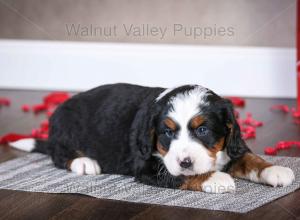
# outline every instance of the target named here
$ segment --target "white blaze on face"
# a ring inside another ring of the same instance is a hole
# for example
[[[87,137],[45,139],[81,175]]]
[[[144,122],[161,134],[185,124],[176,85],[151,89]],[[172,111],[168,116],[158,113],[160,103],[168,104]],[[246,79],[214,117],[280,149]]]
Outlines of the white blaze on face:
[[[193,140],[190,134],[188,127],[191,119],[200,113],[202,109],[199,109],[199,106],[206,106],[205,98],[208,90],[199,86],[194,89],[188,92],[179,94],[173,98],[168,102],[173,106],[167,116],[176,122],[180,127],[176,138],[171,141],[170,147],[167,153],[164,157],[164,162],[168,170],[171,174],[175,176],[181,175],[192,175],[204,173],[209,171],[214,168],[214,159],[209,156],[209,151],[199,141]],[[184,169],[180,167],[180,161],[183,161],[185,157],[190,157],[192,161],[193,165],[190,169]]]

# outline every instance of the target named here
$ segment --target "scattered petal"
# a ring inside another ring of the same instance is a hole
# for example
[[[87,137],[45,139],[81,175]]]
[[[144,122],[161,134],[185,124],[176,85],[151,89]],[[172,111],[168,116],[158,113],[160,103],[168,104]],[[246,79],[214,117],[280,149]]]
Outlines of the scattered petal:
[[[22,106],[22,111],[25,112],[29,112],[30,110],[30,106],[25,104],[25,105]]]
[[[30,138],[32,136],[28,135],[20,134],[13,133],[9,133],[1,137],[0,138],[0,144],[6,144],[10,142],[18,141],[18,140],[26,138]]]
[[[287,105],[281,104],[279,105],[273,105],[271,108],[271,110],[277,110],[281,111],[285,113],[289,113],[290,111],[289,106]]]
[[[0,97],[0,107],[3,106],[10,106],[11,103],[9,99],[8,98]]]
[[[277,150],[275,148],[271,147],[267,147],[264,149],[264,153],[267,155],[277,155]]]
[[[237,97],[226,97],[226,99],[228,99],[232,102],[234,106],[239,107],[244,107],[245,105],[245,100],[243,98]]]

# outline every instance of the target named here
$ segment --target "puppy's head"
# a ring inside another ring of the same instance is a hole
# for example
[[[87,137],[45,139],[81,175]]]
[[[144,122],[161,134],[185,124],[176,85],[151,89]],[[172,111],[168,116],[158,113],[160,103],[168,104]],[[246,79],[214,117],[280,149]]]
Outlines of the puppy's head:
[[[151,140],[154,145],[152,153],[162,159],[168,171],[174,176],[183,175],[195,175],[218,169],[218,165],[223,165],[231,159],[240,157],[248,149],[241,137],[239,127],[235,119],[232,104],[209,90],[200,86],[184,86],[162,93],[156,100],[156,105],[160,106],[159,111],[153,123],[152,136]]]

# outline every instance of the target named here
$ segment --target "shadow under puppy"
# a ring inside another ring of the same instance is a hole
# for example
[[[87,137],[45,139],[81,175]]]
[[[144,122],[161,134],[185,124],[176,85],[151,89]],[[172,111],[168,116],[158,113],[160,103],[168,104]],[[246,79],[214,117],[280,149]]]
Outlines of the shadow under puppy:
[[[50,120],[50,128],[49,139],[46,141],[27,139],[11,143],[15,147],[24,150],[45,153],[51,156],[56,167],[69,170],[81,175],[85,174],[96,175],[101,173],[130,175],[140,182],[155,186],[218,193],[235,191],[235,184],[232,177],[243,178],[248,180],[273,186],[286,186],[292,183],[295,178],[292,169],[271,164],[251,152],[241,137],[240,129],[235,118],[233,107],[230,101],[220,97],[210,90],[197,85],[188,85],[170,89],[145,87],[127,84],[114,84],[101,86],[74,96],[57,108]]]

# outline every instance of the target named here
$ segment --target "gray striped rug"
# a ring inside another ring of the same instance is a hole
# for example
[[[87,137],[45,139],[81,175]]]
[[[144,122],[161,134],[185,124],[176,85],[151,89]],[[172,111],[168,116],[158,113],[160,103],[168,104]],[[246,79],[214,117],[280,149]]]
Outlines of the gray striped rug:
[[[0,164],[0,189],[6,189],[50,193],[76,193],[88,195],[93,197],[134,202],[156,204],[174,206],[188,207],[204,209],[228,211],[243,213],[247,212],[294,191],[300,187],[300,158],[282,157],[270,157],[262,156],[267,160],[276,164],[290,167],[294,170],[296,177],[296,181],[290,186],[282,188],[274,188],[241,180],[236,180],[237,189],[235,193],[217,194],[211,194],[199,192],[187,191],[154,187],[141,184],[134,182],[133,178],[125,176],[104,174],[96,176],[80,176],[54,167],[48,156],[36,153],[32,153],[22,157]]]

